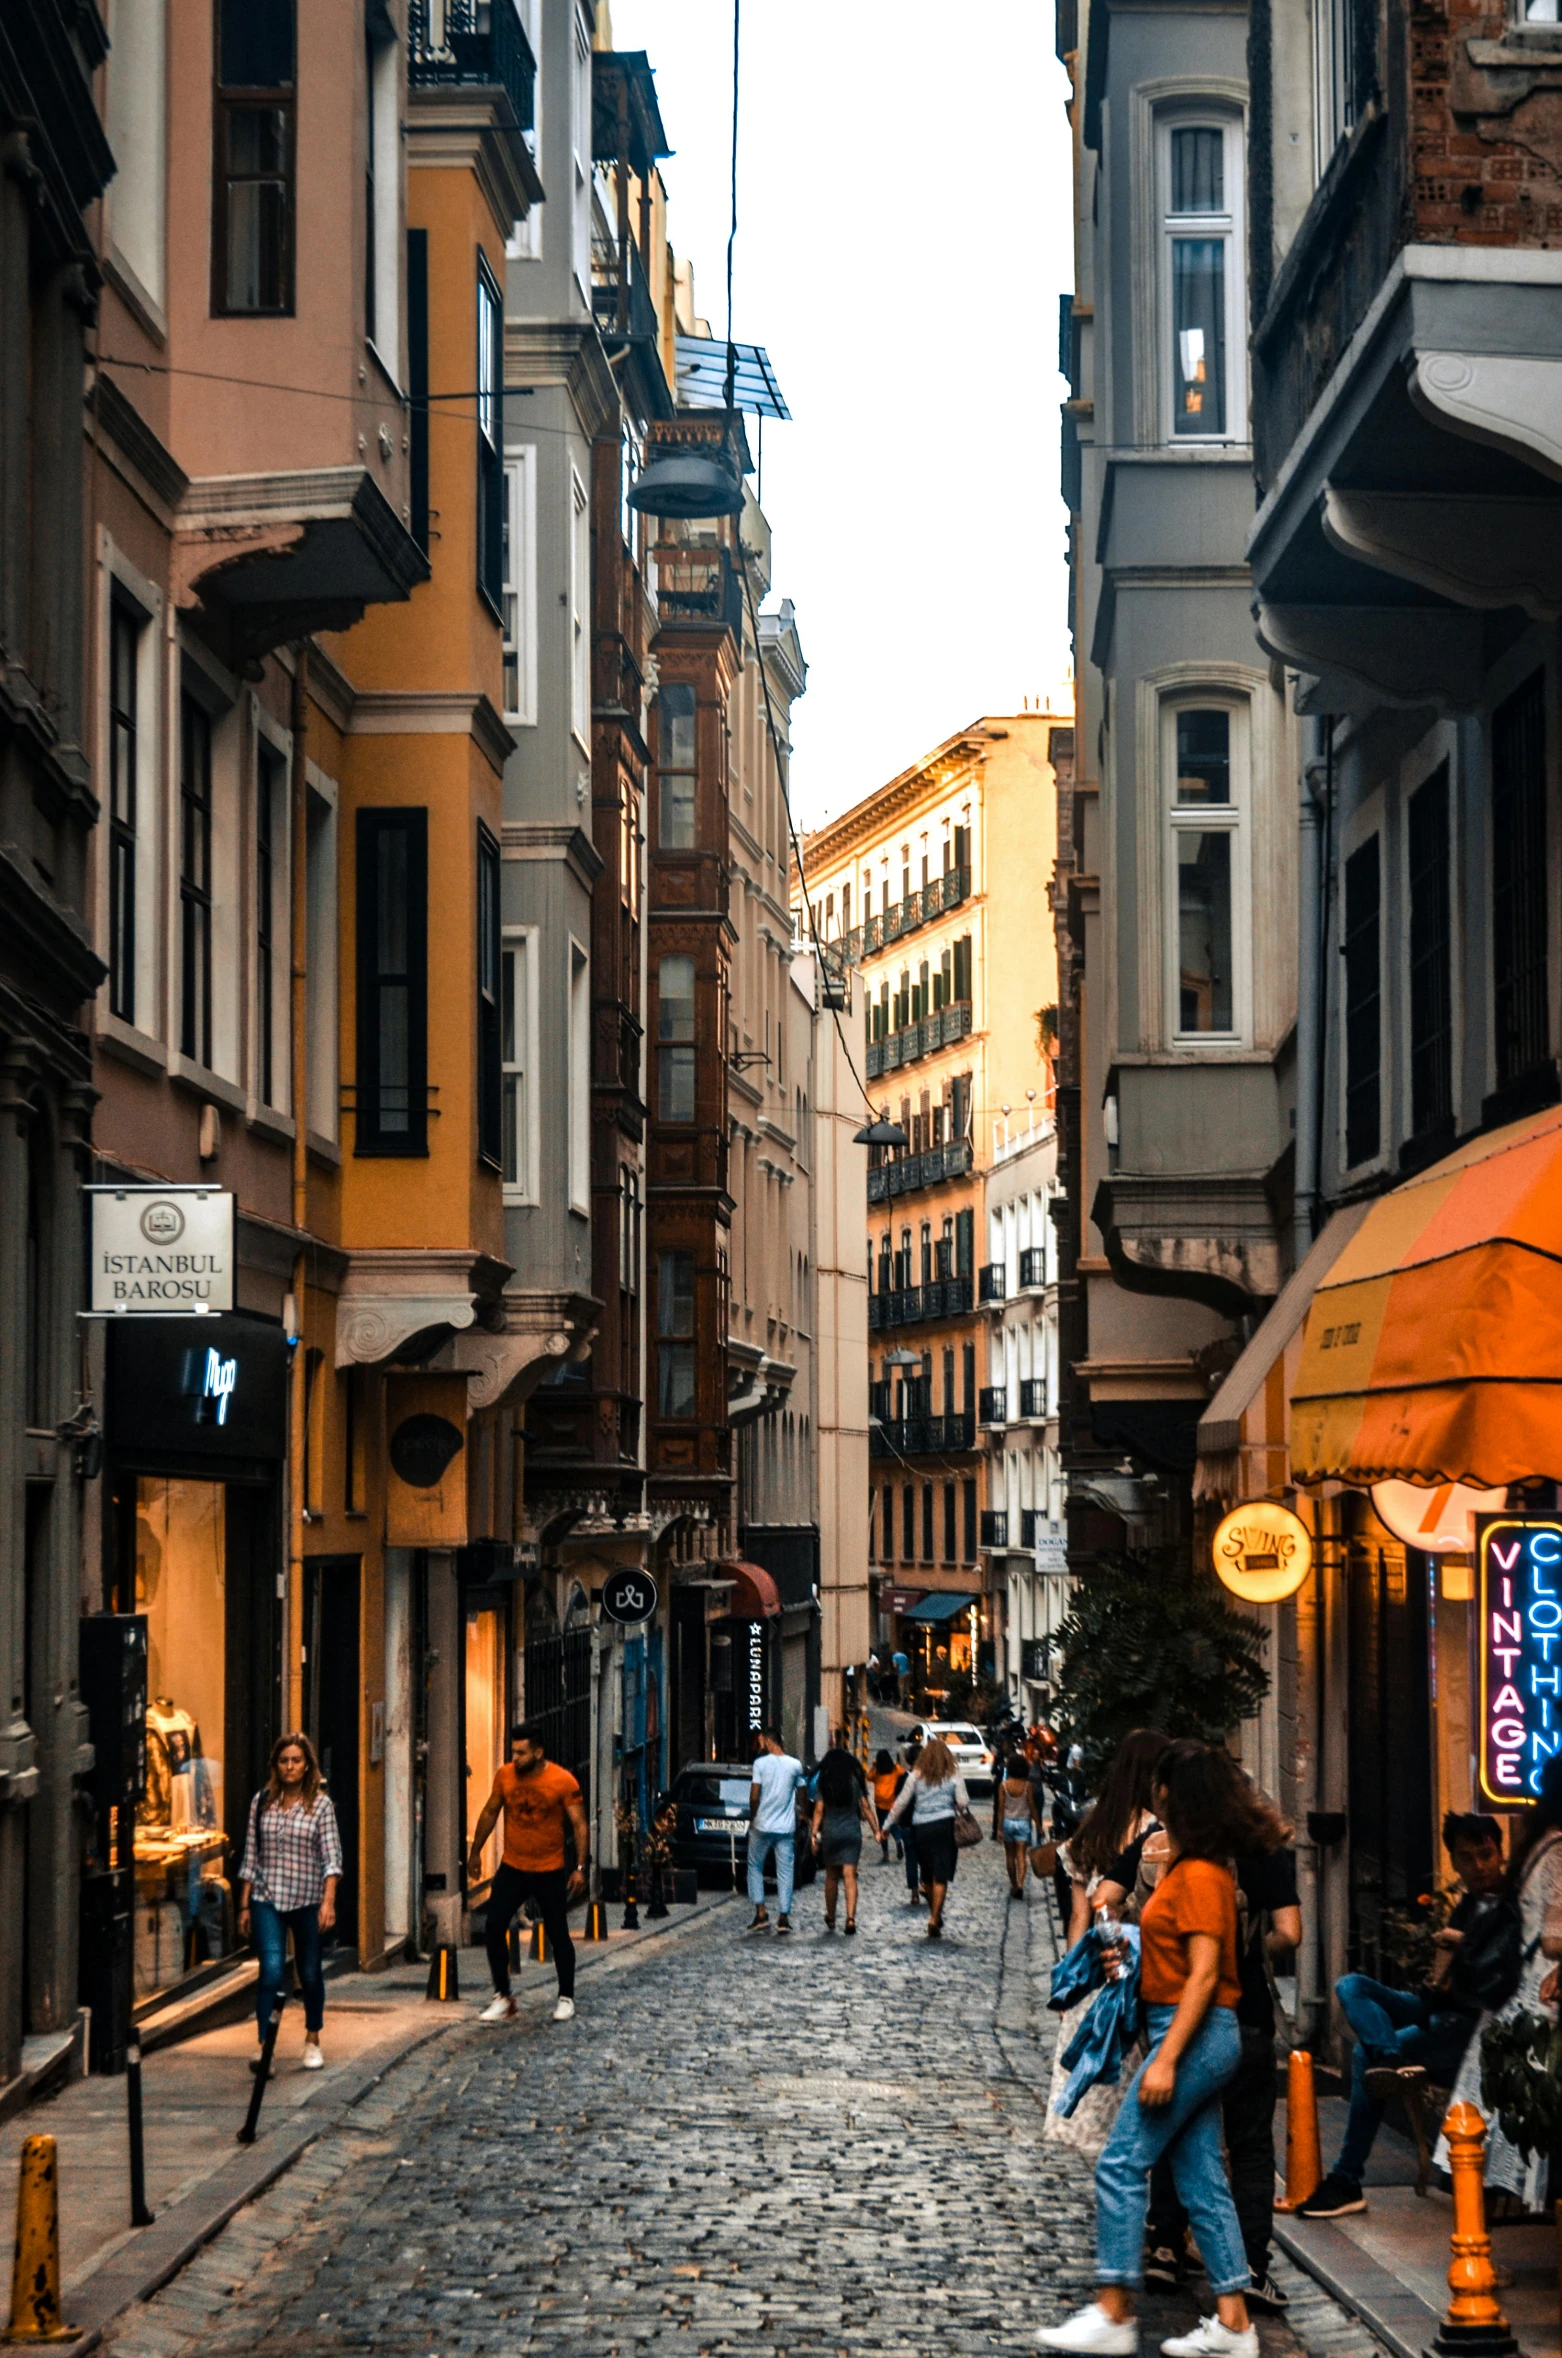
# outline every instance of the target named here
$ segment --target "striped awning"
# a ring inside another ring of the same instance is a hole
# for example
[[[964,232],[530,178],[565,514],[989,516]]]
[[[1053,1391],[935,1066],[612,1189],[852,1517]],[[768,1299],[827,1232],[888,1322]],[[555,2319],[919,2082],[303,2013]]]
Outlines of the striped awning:
[[[1420,1483],[1462,1482],[1488,1490],[1528,1477],[1562,1475],[1562,1107],[1478,1139],[1377,1200],[1313,1297],[1291,1398],[1290,1437],[1292,1479],[1303,1482],[1333,1478],[1358,1487],[1393,1477]]]

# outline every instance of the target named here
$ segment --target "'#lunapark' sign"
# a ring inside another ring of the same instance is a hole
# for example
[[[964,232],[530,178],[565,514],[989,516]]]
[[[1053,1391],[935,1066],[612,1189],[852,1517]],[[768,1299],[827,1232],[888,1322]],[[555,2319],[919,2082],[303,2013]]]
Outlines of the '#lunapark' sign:
[[[1480,1786],[1485,1798],[1511,1810],[1533,1802],[1546,1759],[1562,1745],[1562,1522],[1501,1516],[1481,1517],[1477,1523],[1480,1719]]]

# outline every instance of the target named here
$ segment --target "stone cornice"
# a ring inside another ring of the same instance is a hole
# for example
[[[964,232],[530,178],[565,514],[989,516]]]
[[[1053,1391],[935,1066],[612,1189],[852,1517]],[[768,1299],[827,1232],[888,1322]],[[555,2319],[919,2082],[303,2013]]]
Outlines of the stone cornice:
[[[840,816],[804,839],[804,854],[811,867],[828,866],[889,834],[923,804],[934,802],[948,792],[962,771],[979,773],[992,738],[978,726],[952,737],[928,756]]]
[[[620,412],[619,395],[593,320],[535,319],[511,317],[505,323],[506,384],[562,387],[572,401],[587,437],[596,438],[616,426]],[[510,412],[509,426],[524,433],[525,412]]]
[[[499,775],[516,747],[514,738],[485,694],[466,691],[415,690],[356,690],[347,726],[349,734],[400,735],[433,734],[470,735]]]
[[[551,1366],[566,1358],[580,1359],[596,1334],[601,1305],[592,1297],[570,1291],[506,1291],[501,1302],[503,1329],[471,1328],[452,1335],[429,1364],[436,1368],[470,1376],[469,1411],[487,1408],[504,1399],[517,1403],[528,1397]]]
[[[480,1308],[488,1320],[499,1320],[502,1283],[510,1273],[508,1266],[470,1246],[449,1248],[361,1248],[350,1251],[337,1305],[335,1363],[338,1367],[373,1364],[393,1359],[413,1341],[442,1329],[462,1331],[476,1324]]]
[[[188,489],[189,478],[113,378],[100,370],[86,397],[89,408],[121,459],[127,462],[139,480],[136,486],[167,525]]]
[[[605,867],[605,860],[582,829],[569,823],[542,823],[507,821],[501,829],[502,856],[520,861],[564,859],[588,891]]]
[[[513,228],[543,196],[543,188],[516,124],[507,93],[499,86],[414,84],[408,88],[408,168],[462,168],[470,171],[478,182],[500,235],[507,239]]]

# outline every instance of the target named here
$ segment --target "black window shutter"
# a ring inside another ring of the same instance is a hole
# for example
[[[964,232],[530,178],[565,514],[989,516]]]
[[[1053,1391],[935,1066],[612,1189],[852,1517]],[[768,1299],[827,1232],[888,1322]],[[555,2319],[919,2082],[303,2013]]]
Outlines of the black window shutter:
[[[356,863],[357,929],[357,1046],[355,1151],[360,1154],[417,1156],[427,1152],[427,811],[421,807],[363,809],[357,814]]]
[[[1344,910],[1345,1014],[1345,1157],[1348,1168],[1377,1156],[1381,1146],[1381,874],[1379,837],[1374,833],[1345,863]]]
[[[478,1147],[479,1159],[497,1169],[502,1165],[502,1047],[500,994],[500,847],[487,827],[478,826],[477,907],[477,987]]]

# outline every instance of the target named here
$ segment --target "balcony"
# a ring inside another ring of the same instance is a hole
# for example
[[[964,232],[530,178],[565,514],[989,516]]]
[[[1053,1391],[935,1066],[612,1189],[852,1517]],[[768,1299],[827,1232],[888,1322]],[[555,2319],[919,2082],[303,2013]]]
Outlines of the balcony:
[[[969,1173],[973,1166],[973,1151],[970,1139],[958,1139],[931,1148],[918,1155],[904,1155],[869,1170],[867,1193],[869,1203],[881,1202]]]
[[[509,100],[517,130],[527,134],[535,128],[536,61],[512,0],[409,0],[407,44],[408,83],[412,87],[440,86],[502,88]]]
[[[952,1277],[916,1287],[881,1290],[869,1296],[869,1329],[873,1332],[896,1326],[963,1315],[972,1309],[972,1290],[970,1277]]]
[[[741,639],[743,596],[739,578],[726,550],[720,547],[695,547],[663,542],[653,548],[655,596],[662,627],[699,624],[725,628]]]
[[[979,1300],[985,1304],[1004,1302],[1007,1297],[1006,1270],[1005,1264],[984,1265],[979,1272]]]
[[[983,1510],[980,1517],[980,1546],[985,1551],[1006,1551],[1009,1545],[1008,1536],[1009,1517],[1006,1511]]]
[[[613,350],[623,342],[655,345],[658,333],[657,314],[637,248],[632,242],[627,246],[628,274],[623,272],[619,248],[607,239],[594,238],[591,251],[592,309],[596,325]]]
[[[1022,1420],[1044,1421],[1048,1414],[1046,1395],[1046,1385],[1044,1379],[1022,1379],[1019,1387],[1020,1415]]]
[[[869,1426],[869,1457],[880,1459],[971,1450],[974,1446],[973,1420],[969,1412],[941,1417],[918,1415],[895,1419],[884,1419]]]
[[[929,1451],[971,1451],[975,1446],[975,1422],[971,1411],[927,1419]]]
[[[953,868],[875,916],[869,916],[861,927],[847,930],[837,944],[850,964],[872,955],[944,913],[960,906],[970,893],[970,867]]]
[[[1043,1288],[1045,1281],[1045,1250],[1042,1246],[1021,1249],[1019,1257],[1019,1285],[1021,1291]]]
[[[955,1001],[914,1023],[892,1031],[867,1046],[867,1075],[871,1079],[967,1038],[972,1028],[972,1009],[969,1001]]]
[[[979,1420],[984,1427],[1003,1426],[1007,1421],[1007,1391],[1005,1386],[983,1388],[979,1394]]]

